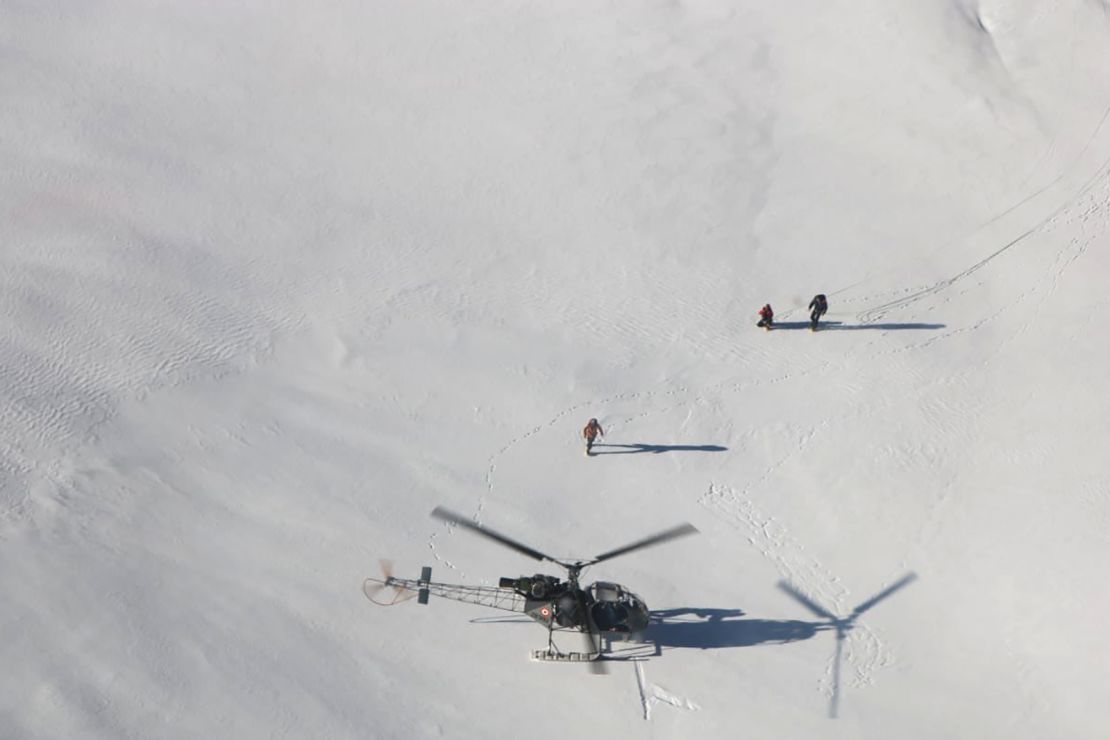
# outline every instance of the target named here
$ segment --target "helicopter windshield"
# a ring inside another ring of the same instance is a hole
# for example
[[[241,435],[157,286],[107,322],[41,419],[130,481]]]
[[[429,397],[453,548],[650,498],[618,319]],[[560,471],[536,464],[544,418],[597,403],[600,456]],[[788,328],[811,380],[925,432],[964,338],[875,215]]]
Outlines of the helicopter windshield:
[[[598,630],[605,632],[631,632],[642,628],[643,616],[647,608],[639,597],[617,584],[602,582],[596,582],[590,588],[590,594],[593,598],[590,614]]]

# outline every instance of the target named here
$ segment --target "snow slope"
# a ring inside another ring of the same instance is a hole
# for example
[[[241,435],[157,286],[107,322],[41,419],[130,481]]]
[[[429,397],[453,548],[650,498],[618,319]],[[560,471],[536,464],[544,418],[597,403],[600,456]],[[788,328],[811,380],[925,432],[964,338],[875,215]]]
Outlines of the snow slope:
[[[1097,323],[1110,305],[1110,6],[1103,0],[694,2],[156,2],[44,0],[0,3],[0,322],[0,589],[0,736],[16,738],[376,737],[608,737],[1101,738],[1109,725],[1105,563],[1110,552],[1109,349]],[[405,576],[431,564],[439,579],[476,584],[537,570],[533,562],[427,518],[440,503],[558,556],[590,556],[687,519],[702,534],[601,564],[586,575],[629,585],[659,613],[658,655],[620,645],[609,676],[526,660],[544,632],[453,601],[377,609],[359,591],[384,556]],[[850,623],[834,695],[836,628],[777,587],[782,579],[842,620],[910,572],[917,576]],[[585,460],[576,434],[589,416],[601,418],[610,452]],[[799,331],[814,292],[830,294],[827,331]],[[769,300],[786,326],[770,334],[754,329],[755,311]]]

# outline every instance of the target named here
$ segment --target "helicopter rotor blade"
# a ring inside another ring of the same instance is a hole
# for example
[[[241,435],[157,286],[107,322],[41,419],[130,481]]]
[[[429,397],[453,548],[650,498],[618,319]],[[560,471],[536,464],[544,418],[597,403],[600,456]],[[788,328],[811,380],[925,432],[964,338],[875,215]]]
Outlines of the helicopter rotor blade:
[[[591,673],[595,675],[609,675],[607,662],[601,657],[602,639],[600,634],[590,624],[586,631],[582,632],[586,643],[586,650],[590,653],[597,653],[597,657],[589,662],[589,668]]]
[[[798,590],[788,582],[784,580],[778,583],[778,587],[801,604],[808,610],[817,616],[835,623],[841,622],[837,617]]]
[[[577,596],[579,614],[584,628],[582,632],[586,645],[586,653],[596,655],[589,663],[589,671],[595,675],[605,675],[609,673],[607,664],[603,659],[601,655],[603,643],[601,635],[591,615],[587,598],[584,591],[578,591]]]
[[[463,517],[441,506],[437,506],[431,513],[432,517],[451,523],[499,543],[507,547],[536,560],[546,560],[557,563],[561,562],[545,554],[497,532]]]
[[[688,523],[684,523],[642,539],[599,555],[589,562],[582,564],[583,567],[594,564],[640,549],[655,545],[698,532],[694,526]]]
[[[853,611],[850,619],[853,620],[857,617],[873,607],[877,604],[916,579],[916,573],[910,572],[893,584],[860,604]]]

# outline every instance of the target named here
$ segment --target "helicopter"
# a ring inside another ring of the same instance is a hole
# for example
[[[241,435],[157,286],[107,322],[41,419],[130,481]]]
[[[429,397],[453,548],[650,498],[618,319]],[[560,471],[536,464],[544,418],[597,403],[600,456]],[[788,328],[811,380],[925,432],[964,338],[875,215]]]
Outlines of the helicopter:
[[[515,577],[501,577],[497,587],[448,584],[432,581],[431,567],[424,566],[419,579],[396,578],[391,574],[387,563],[383,562],[383,579],[367,578],[363,585],[364,594],[375,604],[389,606],[416,596],[419,604],[427,604],[431,595],[506,611],[521,612],[548,629],[547,648],[533,650],[530,657],[537,661],[566,662],[590,662],[594,672],[605,672],[594,663],[603,656],[602,637],[617,638],[641,632],[648,626],[650,614],[646,603],[636,594],[619,584],[601,581],[582,587],[578,580],[584,569],[609,559],[698,532],[692,524],[683,523],[584,561],[565,562],[550,556],[442,507],[435,507],[431,516],[482,536],[536,560],[554,563],[567,570],[565,579],[543,574]],[[579,631],[585,637],[585,649],[581,651],[563,651],[554,642],[555,631]],[[391,601],[379,601],[379,593],[387,587],[395,590]]]

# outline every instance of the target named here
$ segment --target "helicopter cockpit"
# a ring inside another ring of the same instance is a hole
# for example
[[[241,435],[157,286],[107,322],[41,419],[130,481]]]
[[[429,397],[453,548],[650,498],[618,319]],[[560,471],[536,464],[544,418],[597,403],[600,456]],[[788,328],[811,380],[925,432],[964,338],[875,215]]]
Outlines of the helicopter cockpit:
[[[590,615],[599,632],[633,633],[641,631],[647,627],[649,616],[647,606],[640,597],[618,584],[606,582],[595,582],[588,589],[591,600]]]

